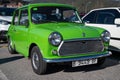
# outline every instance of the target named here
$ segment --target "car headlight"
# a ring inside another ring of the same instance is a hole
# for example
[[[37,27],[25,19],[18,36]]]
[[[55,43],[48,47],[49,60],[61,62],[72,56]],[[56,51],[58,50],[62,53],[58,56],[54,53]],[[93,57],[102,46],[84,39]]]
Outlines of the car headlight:
[[[56,32],[54,32],[50,34],[49,39],[50,44],[55,45],[53,46],[57,46],[61,43],[62,39],[62,35],[61,37],[60,33]]]
[[[110,33],[108,31],[104,31],[101,35],[103,41],[105,42],[109,42],[110,40]]]
[[[8,25],[9,23],[9,22],[4,20],[0,20],[0,24],[4,25]]]

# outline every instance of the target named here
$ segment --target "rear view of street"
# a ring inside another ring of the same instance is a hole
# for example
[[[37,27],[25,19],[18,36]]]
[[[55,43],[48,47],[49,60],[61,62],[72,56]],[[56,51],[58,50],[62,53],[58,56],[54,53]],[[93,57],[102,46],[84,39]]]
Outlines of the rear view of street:
[[[112,56],[108,57],[105,62],[102,66],[91,65],[89,66],[85,66],[73,68],[69,66],[64,65],[51,65],[48,69],[47,73],[43,75],[38,75],[34,73],[32,69],[30,60],[28,58],[24,58],[22,55],[18,54],[12,55],[8,52],[7,47],[7,43],[0,43],[0,80],[120,80],[120,55],[118,55],[119,53],[114,52]]]

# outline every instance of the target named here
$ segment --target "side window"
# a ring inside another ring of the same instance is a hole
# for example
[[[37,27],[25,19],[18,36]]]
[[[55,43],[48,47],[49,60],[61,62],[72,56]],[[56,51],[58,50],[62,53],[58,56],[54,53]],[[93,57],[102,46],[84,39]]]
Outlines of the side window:
[[[119,12],[115,9],[108,9],[104,10],[99,10],[96,20],[96,23],[103,24],[114,24],[115,17],[116,18],[120,18],[120,16]]]
[[[20,23],[20,25],[24,25],[24,27],[27,23],[28,25],[28,10],[21,10],[20,19],[19,25]]]
[[[16,9],[15,14],[13,22],[13,25],[18,25],[18,20],[19,10],[17,10]]]
[[[105,12],[100,12],[97,17],[96,19],[96,23],[101,24],[114,24],[115,15],[111,13]]]
[[[93,11],[90,13],[86,16],[85,16],[83,20],[84,22],[95,23],[95,19],[96,15],[97,12],[95,11]]]

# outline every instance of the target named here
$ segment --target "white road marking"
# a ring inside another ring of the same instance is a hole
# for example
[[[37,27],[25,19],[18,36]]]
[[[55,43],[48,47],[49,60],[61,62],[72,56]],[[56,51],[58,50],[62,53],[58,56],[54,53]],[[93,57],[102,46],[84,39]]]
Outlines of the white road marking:
[[[0,80],[8,80],[8,79],[4,73],[2,73],[1,69],[0,72]]]

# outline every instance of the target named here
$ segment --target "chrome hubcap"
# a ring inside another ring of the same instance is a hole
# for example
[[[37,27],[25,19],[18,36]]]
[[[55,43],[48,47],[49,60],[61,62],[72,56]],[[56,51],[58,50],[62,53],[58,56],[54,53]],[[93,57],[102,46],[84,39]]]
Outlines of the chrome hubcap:
[[[32,58],[32,63],[34,68],[37,69],[38,69],[39,65],[39,61],[38,54],[35,52],[34,51]]]

